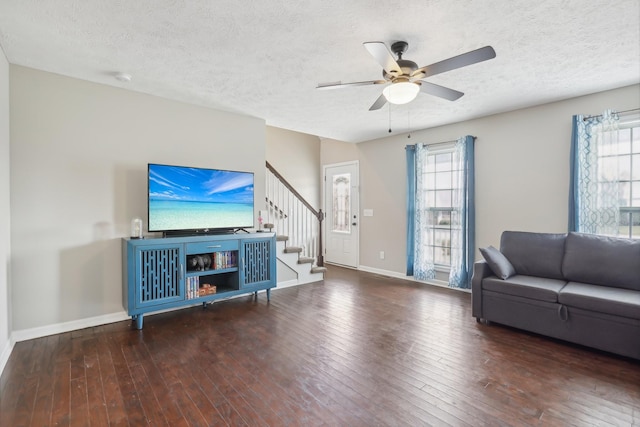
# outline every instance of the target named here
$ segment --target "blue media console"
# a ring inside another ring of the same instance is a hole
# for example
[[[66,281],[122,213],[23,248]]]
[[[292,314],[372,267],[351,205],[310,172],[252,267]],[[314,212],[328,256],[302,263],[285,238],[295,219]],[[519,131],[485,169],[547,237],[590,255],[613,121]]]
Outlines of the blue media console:
[[[142,329],[144,314],[165,309],[198,304],[206,304],[216,300],[247,293],[256,293],[265,289],[269,300],[271,288],[276,287],[276,239],[274,233],[250,233],[241,235],[235,234],[141,239],[124,238],[122,242],[123,262],[123,303],[128,313],[136,323],[137,329]]]

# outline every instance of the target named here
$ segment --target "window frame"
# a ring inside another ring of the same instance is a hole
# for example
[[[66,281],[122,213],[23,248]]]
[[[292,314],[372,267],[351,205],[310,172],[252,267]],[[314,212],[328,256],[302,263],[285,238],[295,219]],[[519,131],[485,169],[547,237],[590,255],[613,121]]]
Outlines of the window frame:
[[[611,159],[616,158],[617,172],[615,180],[619,188],[620,196],[619,198],[620,202],[626,200],[627,205],[623,206],[623,202],[619,207],[620,220],[618,237],[636,239],[640,239],[640,223],[637,232],[634,235],[634,222],[640,222],[640,194],[635,195],[634,188],[640,193],[640,171],[634,171],[634,164],[634,159],[638,159],[638,165],[640,165],[640,120],[634,119],[624,121],[622,119],[615,130],[603,132],[603,133],[613,132],[617,132],[617,152],[598,155],[598,162],[602,159]],[[628,157],[629,164],[624,166],[628,166],[629,174],[629,178],[623,178],[620,171],[621,161],[623,157]],[[619,141],[621,132],[625,132],[628,131],[628,145],[624,151],[622,145]],[[622,194],[622,185],[628,185],[628,194]],[[623,227],[627,227],[627,234],[622,234]],[[605,182],[603,179],[598,182]],[[624,221],[625,216],[628,220]],[[633,204],[635,200],[637,205]],[[636,176],[634,180],[634,172]]]
[[[455,143],[451,143],[431,150],[427,153],[427,164],[429,164],[429,158],[434,158],[434,169],[432,173],[428,168],[423,181],[428,184],[423,190],[425,198],[436,201],[437,197],[436,193],[440,191],[448,191],[450,202],[448,206],[438,206],[437,202],[432,206],[430,205],[425,211],[429,218],[438,213],[446,211],[449,215],[449,220],[448,224],[432,224],[431,222],[422,230],[418,231],[422,233],[431,233],[430,237],[423,240],[433,244],[424,244],[425,249],[431,252],[434,262],[434,269],[438,272],[449,273],[451,269],[451,247],[452,235],[455,231],[462,232],[461,227],[454,227],[452,217],[457,210],[453,207],[453,199],[452,194],[455,189],[454,185],[454,173],[459,171],[456,168],[454,159],[455,149]],[[436,238],[439,229],[448,232],[449,237],[448,239],[449,245],[442,245]],[[448,153],[448,166],[441,170],[436,167],[437,161],[437,157]],[[449,174],[448,187],[441,187],[438,184],[438,174]],[[447,264],[439,263],[436,261],[442,258],[435,254],[441,250],[445,252],[444,257],[448,257],[449,263]],[[433,198],[428,195],[429,192],[433,193]],[[430,180],[428,175],[433,175],[433,179]],[[432,182],[433,188],[428,185]]]

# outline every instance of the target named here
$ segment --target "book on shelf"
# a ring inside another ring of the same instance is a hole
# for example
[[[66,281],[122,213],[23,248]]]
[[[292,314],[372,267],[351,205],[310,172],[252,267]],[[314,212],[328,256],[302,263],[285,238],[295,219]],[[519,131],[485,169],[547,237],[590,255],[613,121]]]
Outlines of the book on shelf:
[[[186,299],[190,299],[197,298],[199,295],[199,281],[200,277],[198,276],[190,276],[192,277],[187,277],[186,284]]]
[[[228,268],[237,267],[237,251],[220,251],[212,254],[212,268],[217,269],[224,269]]]

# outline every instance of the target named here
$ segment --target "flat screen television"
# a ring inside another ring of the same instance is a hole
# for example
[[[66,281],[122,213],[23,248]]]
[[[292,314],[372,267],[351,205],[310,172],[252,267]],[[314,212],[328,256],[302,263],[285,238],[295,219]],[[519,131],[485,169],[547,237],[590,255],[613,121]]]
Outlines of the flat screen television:
[[[225,232],[254,227],[254,174],[249,172],[156,164],[148,164],[148,231],[153,232],[162,232],[166,235],[183,235]]]

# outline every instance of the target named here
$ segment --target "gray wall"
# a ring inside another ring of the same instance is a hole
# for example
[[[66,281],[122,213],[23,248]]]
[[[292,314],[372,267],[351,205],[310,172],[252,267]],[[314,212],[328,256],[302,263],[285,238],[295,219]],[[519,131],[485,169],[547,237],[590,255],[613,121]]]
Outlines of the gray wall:
[[[268,126],[266,130],[266,158],[275,169],[316,209],[321,207],[320,193],[321,189],[320,172],[320,139],[316,136]]]
[[[10,117],[9,112],[10,108],[9,95],[9,64],[0,46],[0,374],[4,365],[9,356],[11,324],[10,257],[11,252],[10,247],[10,157]]]
[[[134,92],[11,65],[11,184],[12,288],[13,330],[17,331],[122,313],[120,238],[128,235],[132,217],[146,218],[146,167],[149,162],[254,171],[255,177],[256,203],[264,199],[265,123],[261,120],[185,104]]]
[[[334,141],[323,142],[321,158],[324,164],[352,160],[360,160],[360,209],[374,209],[374,217],[361,217],[360,252],[360,264],[363,269],[386,271],[399,276],[404,275],[406,252],[406,184],[405,145],[419,143],[433,143],[455,139],[466,134],[476,135],[476,208],[477,246],[498,245],[501,232],[505,229],[550,232],[566,232],[567,228],[571,119],[573,114],[598,114],[607,108],[622,110],[640,107],[640,84],[618,89],[431,129],[412,132],[410,140],[406,134],[356,144],[356,151],[342,143]],[[379,260],[379,251],[385,251],[385,260]]]

